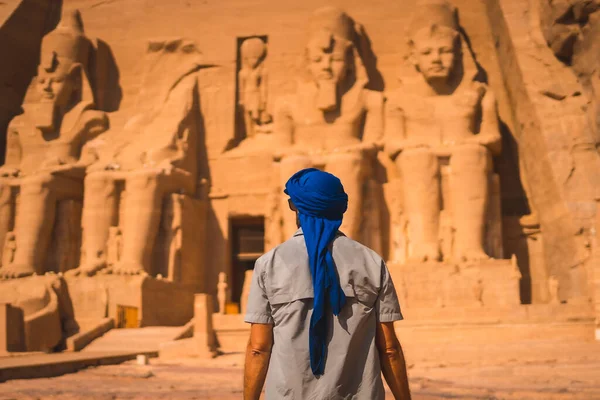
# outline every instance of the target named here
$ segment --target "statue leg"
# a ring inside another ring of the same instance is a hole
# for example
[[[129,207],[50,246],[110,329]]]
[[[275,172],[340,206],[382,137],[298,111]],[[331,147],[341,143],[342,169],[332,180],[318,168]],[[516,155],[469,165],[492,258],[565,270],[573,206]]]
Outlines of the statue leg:
[[[3,260],[3,253],[5,244],[6,236],[11,229],[13,224],[14,212],[12,193],[12,189],[10,185],[4,182],[0,182],[0,260]]]
[[[348,208],[344,216],[340,230],[350,237],[356,240],[360,240],[361,219],[362,215],[364,172],[364,157],[360,151],[328,155],[327,159],[326,170],[340,179],[348,196]]]
[[[15,226],[16,244],[16,249],[13,262],[10,266],[3,268],[3,276],[9,278],[16,278],[37,273],[44,273],[44,262],[50,241],[55,219],[57,202],[64,198],[81,198],[82,190],[81,182],[49,174],[42,174],[26,178],[22,181]]]
[[[454,227],[456,231],[454,242],[454,255],[456,259],[463,261],[477,261],[489,258],[483,248],[483,241],[489,193],[489,186],[488,182],[491,165],[491,157],[489,152],[485,147],[477,145],[463,145],[453,150],[450,165],[451,169],[450,180],[451,203]]]
[[[137,171],[129,174],[126,179],[125,188],[126,195],[124,203],[123,222],[123,251],[121,259],[113,268],[113,272],[119,274],[146,274],[151,273],[151,259],[160,224],[164,194],[168,191],[167,183],[170,178],[156,171]]]
[[[280,174],[282,189],[283,190],[287,181],[292,175],[300,170],[311,166],[311,162],[309,157],[302,155],[291,155],[283,158],[280,163]],[[298,228],[296,222],[296,216],[294,212],[290,210],[288,203],[288,196],[282,193],[280,197],[281,201],[280,203],[283,226],[283,231],[284,239],[289,239],[295,233]]]
[[[107,266],[107,243],[109,239],[109,228],[116,224],[117,216],[118,195],[115,183],[115,173],[108,171],[91,172],[85,177],[84,191],[84,204],[82,216],[83,240],[82,264],[78,269],[74,270],[74,274],[82,273],[88,275],[92,275]]]
[[[426,149],[412,149],[405,151],[396,159],[396,163],[403,176],[404,211],[408,221],[408,235],[411,245],[408,259],[413,262],[434,261],[440,261],[439,236],[440,196],[440,174],[437,156]]]

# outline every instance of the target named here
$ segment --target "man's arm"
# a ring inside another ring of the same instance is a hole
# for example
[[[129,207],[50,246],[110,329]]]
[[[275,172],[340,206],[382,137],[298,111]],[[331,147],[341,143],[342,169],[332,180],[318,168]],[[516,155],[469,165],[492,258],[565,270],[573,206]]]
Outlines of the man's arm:
[[[402,349],[394,330],[393,322],[378,322],[376,332],[376,344],[379,354],[382,373],[391,390],[393,395],[396,400],[411,400],[405,361]]]
[[[247,346],[246,353],[244,376],[244,400],[258,400],[260,396],[266,377],[271,354],[271,350],[273,343],[273,324],[257,324],[255,323],[251,325],[250,339]]]

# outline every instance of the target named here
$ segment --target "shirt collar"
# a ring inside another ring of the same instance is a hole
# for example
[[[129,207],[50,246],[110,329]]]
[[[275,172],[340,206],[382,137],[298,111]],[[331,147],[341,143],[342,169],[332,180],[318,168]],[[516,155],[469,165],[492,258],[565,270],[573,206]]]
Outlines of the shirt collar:
[[[302,228],[299,228],[293,235],[293,237],[302,236],[303,234]],[[336,238],[338,236],[347,236],[344,233],[338,230],[336,234]]]

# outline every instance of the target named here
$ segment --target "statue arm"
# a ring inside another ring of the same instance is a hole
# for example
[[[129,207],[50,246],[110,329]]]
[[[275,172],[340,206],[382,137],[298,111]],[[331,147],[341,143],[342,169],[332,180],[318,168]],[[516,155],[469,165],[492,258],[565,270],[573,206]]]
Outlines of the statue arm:
[[[384,151],[394,160],[402,150],[404,146],[403,144],[406,140],[405,123],[405,115],[404,111],[393,99],[386,104],[384,141]]]
[[[363,142],[368,143],[377,143],[381,141],[383,137],[384,123],[383,124],[384,116],[384,107],[383,109],[384,100],[383,93],[374,91],[366,91],[366,111],[367,109],[363,138]]]
[[[5,162],[1,169],[0,175],[5,176],[13,176],[18,174],[22,153],[21,145],[19,137],[19,132],[12,122],[8,128],[7,132]],[[20,118],[18,116],[14,119]]]
[[[266,68],[263,68],[261,75],[260,92],[260,110],[262,111],[266,111],[267,107],[268,87],[268,72]]]
[[[498,155],[501,153],[502,145],[502,140],[499,128],[499,122],[496,99],[492,91],[487,91],[483,96],[481,103],[482,111],[482,117],[480,131],[475,137],[476,141],[480,144],[486,147],[491,151],[493,155]]]
[[[278,102],[275,108],[274,129],[274,134],[276,146],[283,148],[292,146],[293,140],[294,122],[291,114],[289,102],[282,98],[282,101]]]

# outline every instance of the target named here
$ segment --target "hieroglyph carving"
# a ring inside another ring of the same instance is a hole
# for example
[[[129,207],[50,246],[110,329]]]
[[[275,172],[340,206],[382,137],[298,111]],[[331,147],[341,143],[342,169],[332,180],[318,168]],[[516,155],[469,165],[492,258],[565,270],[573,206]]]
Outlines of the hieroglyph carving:
[[[499,131],[495,97],[484,83],[475,81],[475,66],[468,53],[458,26],[457,9],[444,0],[419,1],[409,28],[410,58],[418,74],[403,78],[401,88],[389,94],[386,116],[385,150],[394,161],[403,178],[404,213],[408,222],[409,261],[439,261],[442,257],[463,261],[477,261],[488,258],[483,247],[486,214],[490,195],[489,182],[492,169],[492,156],[501,152],[501,137]],[[451,215],[453,236],[452,254],[441,254],[439,237],[442,200]],[[449,183],[447,199],[442,197],[441,165],[449,165]]]
[[[43,38],[41,48],[41,60],[37,74],[30,86],[23,107],[24,113],[18,116],[10,123],[7,138],[6,163],[0,170],[0,251],[5,248],[4,243],[14,224],[14,237],[9,235],[14,253],[13,257],[1,258],[5,262],[10,260],[9,264],[3,264],[0,270],[0,278],[15,278],[45,272],[44,262],[57,216],[57,204],[64,200],[81,200],[83,193],[83,176],[86,163],[79,157],[84,144],[107,129],[108,121],[104,112],[95,109],[94,98],[89,77],[89,65],[94,49],[91,42],[84,34],[82,21],[78,10],[65,14],[56,29]],[[18,203],[14,197],[18,191]]]
[[[382,93],[366,89],[369,79],[365,66],[366,48],[366,35],[363,28],[344,12],[332,7],[324,7],[314,11],[309,24],[309,35],[305,50],[305,62],[304,75],[298,79],[296,93],[281,99],[277,102],[274,123],[275,142],[279,149],[276,159],[280,161],[281,182],[284,183],[294,172],[307,167],[317,167],[332,173],[340,178],[349,197],[349,205],[341,229],[348,235],[355,238],[359,235],[363,194],[363,185],[369,163],[376,151],[374,143],[382,134]],[[283,236],[290,237],[296,228],[294,213],[283,211]],[[283,210],[287,209],[287,199],[282,195],[281,206]]]

